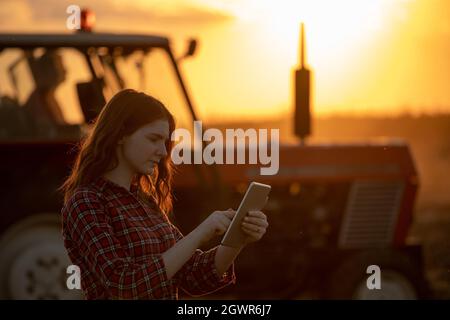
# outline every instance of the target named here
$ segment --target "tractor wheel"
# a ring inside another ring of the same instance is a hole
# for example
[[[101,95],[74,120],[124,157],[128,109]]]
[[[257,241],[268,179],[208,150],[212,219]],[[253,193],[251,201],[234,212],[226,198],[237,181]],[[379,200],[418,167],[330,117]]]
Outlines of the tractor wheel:
[[[390,250],[380,250],[375,252],[365,252],[356,254],[343,262],[331,276],[330,284],[327,298],[333,299],[378,300],[411,300],[429,298],[426,282],[420,268],[420,263],[415,261],[409,256],[404,253]],[[380,289],[369,289],[367,283],[368,278],[373,274],[366,271],[369,265],[377,265],[380,269]]]
[[[64,247],[61,232],[61,223],[57,214],[42,214],[31,216],[20,221],[8,229],[2,236],[0,240],[0,299],[79,299],[83,297],[81,290],[68,290],[66,283],[67,278],[66,269],[71,264]]]

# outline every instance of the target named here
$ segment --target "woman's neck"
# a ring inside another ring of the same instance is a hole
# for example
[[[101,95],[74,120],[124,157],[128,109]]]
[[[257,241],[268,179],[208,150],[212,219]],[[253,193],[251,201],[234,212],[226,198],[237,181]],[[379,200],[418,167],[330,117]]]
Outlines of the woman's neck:
[[[104,174],[103,176],[113,182],[123,187],[128,190],[130,190],[133,177],[133,176],[134,175],[124,168],[123,167],[122,169],[120,165],[119,166],[112,170]]]

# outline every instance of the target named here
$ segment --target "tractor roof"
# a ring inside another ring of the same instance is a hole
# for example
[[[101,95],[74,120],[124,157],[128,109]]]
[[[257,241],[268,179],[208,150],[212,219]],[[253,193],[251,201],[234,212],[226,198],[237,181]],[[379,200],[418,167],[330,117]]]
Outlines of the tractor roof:
[[[41,47],[48,48],[71,47],[76,48],[99,47],[134,47],[138,48],[153,47],[169,47],[169,41],[167,37],[145,35],[131,34],[94,33],[80,32],[70,34],[58,33],[51,33],[31,34],[19,33],[15,34],[11,33],[0,33],[0,50],[6,48],[34,48]]]

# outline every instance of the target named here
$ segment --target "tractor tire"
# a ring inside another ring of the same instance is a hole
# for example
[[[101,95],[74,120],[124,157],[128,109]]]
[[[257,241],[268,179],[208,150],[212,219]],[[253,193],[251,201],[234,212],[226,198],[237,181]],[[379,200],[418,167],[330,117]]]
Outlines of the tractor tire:
[[[4,232],[0,240],[0,299],[28,300],[43,299],[83,299],[82,290],[68,290],[66,283],[68,275],[66,272],[67,268],[71,264],[64,247],[61,232],[61,223],[58,214],[41,214],[30,216],[16,223]]]
[[[332,274],[330,280],[330,286],[325,298],[332,299],[376,300],[408,300],[425,299],[430,298],[428,287],[421,269],[421,263],[413,260],[410,256],[400,251],[384,250],[380,249],[375,251],[357,253],[349,258],[344,260]],[[368,288],[367,281],[371,274],[367,272],[367,268],[371,265],[375,265],[380,268],[381,288]]]

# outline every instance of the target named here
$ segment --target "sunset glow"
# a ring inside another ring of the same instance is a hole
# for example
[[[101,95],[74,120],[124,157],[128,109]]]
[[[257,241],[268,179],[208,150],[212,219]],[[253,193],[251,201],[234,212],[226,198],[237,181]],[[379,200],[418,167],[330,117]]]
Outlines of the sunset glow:
[[[245,118],[281,116],[292,112],[292,75],[299,63],[299,27],[302,20],[305,24],[306,42],[306,62],[312,73],[312,106],[315,115],[342,112],[364,114],[396,114],[404,112],[423,113],[450,111],[450,94],[448,89],[450,64],[448,57],[450,53],[450,26],[449,22],[450,2],[443,0],[315,0],[228,0],[114,1],[110,0],[92,1],[81,0],[79,6],[88,6],[97,13],[97,31],[152,33],[169,35],[176,52],[181,53],[188,38],[194,37],[199,40],[198,51],[194,57],[183,62],[181,67],[199,114],[205,119],[224,118],[233,119],[238,115]],[[0,31],[55,32],[67,32],[64,27],[66,3],[46,0],[44,5],[38,5],[33,2],[17,2],[6,0],[0,12],[5,19],[0,23]]]

